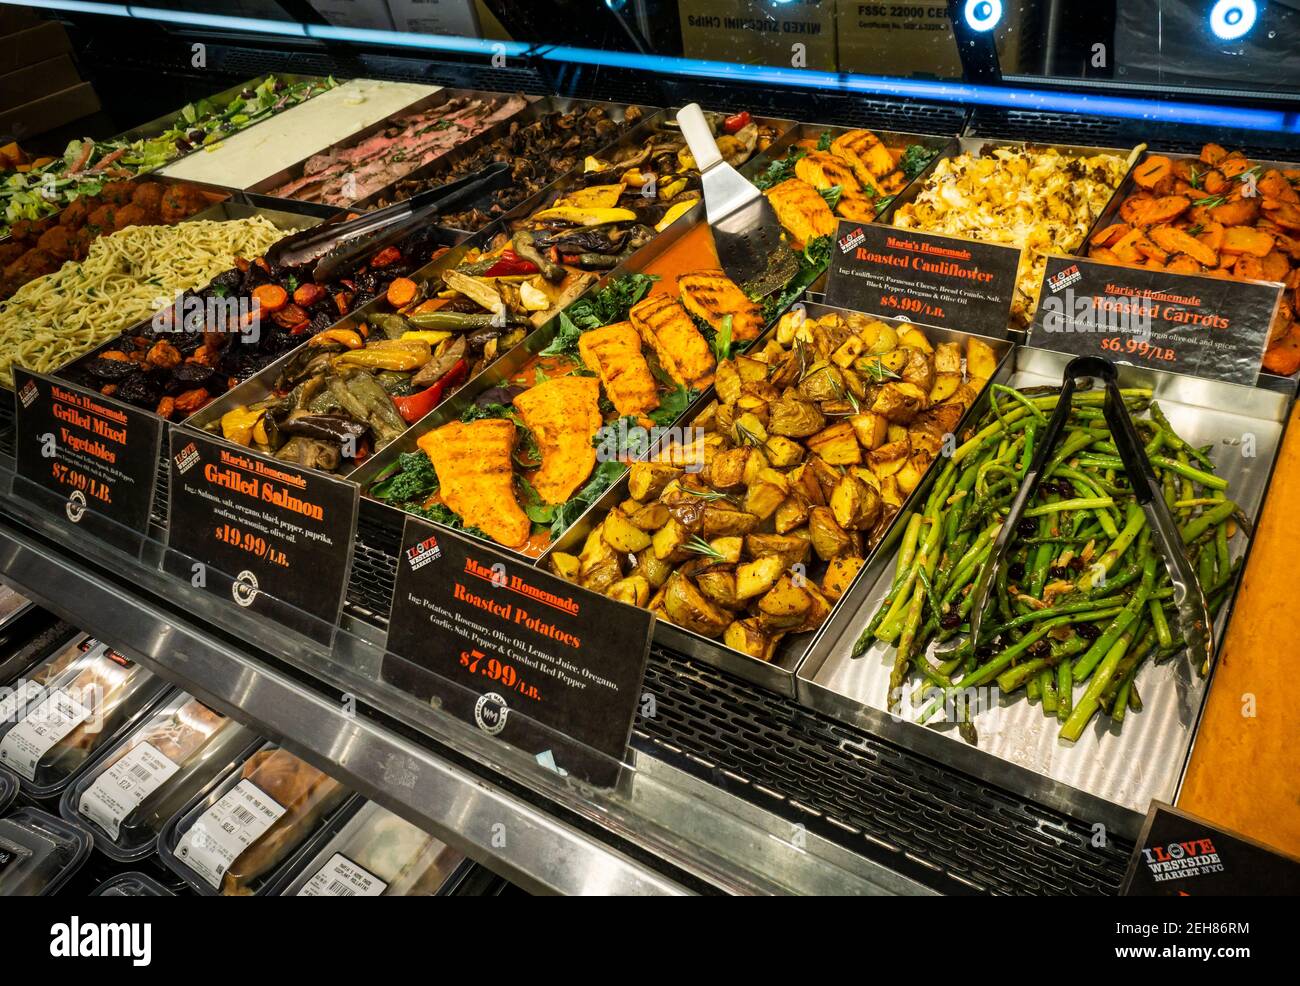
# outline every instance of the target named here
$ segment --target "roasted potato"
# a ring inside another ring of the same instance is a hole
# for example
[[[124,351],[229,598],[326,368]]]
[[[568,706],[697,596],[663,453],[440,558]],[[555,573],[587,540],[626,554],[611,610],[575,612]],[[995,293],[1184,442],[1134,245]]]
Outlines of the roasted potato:
[[[863,565],[866,552],[910,491],[916,488],[997,364],[988,345],[973,339],[964,352],[957,343],[932,344],[921,328],[852,314],[830,314],[817,320],[788,315],[765,344],[717,364],[715,399],[693,423],[705,436],[689,449],[671,449],[654,462],[637,462],[629,470],[628,498],[610,509],[588,536],[579,554],[555,553],[549,565],[561,575],[617,599],[650,609],[657,616],[760,660],[770,660],[784,634],[809,632],[823,622]]]

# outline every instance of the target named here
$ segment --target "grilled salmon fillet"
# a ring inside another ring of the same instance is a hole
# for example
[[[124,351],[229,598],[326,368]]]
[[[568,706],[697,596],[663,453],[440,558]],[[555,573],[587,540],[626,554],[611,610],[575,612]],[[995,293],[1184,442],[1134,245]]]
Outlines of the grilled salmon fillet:
[[[827,189],[837,185],[841,187],[843,197],[857,197],[862,195],[861,186],[850,163],[830,153],[819,151],[811,151],[795,163],[795,173],[799,178],[818,189]]]
[[[781,225],[800,248],[814,238],[835,233],[837,222],[825,200],[811,184],[799,178],[791,178],[772,187],[765,192]]]
[[[492,418],[465,423],[453,421],[419,438],[417,444],[429,457],[439,478],[441,499],[466,525],[479,528],[500,544],[513,548],[521,548],[529,539],[531,524],[514,495],[512,455],[516,434],[515,424],[508,419]]]
[[[579,350],[585,366],[598,372],[607,394],[620,415],[639,415],[655,409],[660,403],[654,379],[642,351],[641,337],[631,322],[622,322],[584,332],[579,337]]]
[[[712,381],[715,362],[710,346],[681,303],[670,297],[660,295],[646,298],[630,309],[630,320],[647,346],[654,351],[663,369],[678,383],[697,389],[705,389]]]
[[[841,198],[836,209],[837,214],[844,219],[860,222],[872,222],[878,212],[874,201],[864,197],[854,197],[852,198]]]
[[[604,421],[599,408],[600,382],[596,377],[571,375],[549,379],[515,396],[513,402],[527,427],[534,433],[542,458],[541,466],[531,478],[531,483],[546,504],[563,504],[590,475],[596,463],[596,452],[591,442]]]
[[[882,192],[879,180],[894,170],[896,162],[893,154],[873,132],[858,129],[849,131],[834,139],[831,145],[832,153],[842,158],[851,165],[858,180],[867,188]]]
[[[731,329],[733,341],[746,342],[757,338],[763,328],[763,321],[760,307],[748,298],[740,288],[719,268],[680,275],[677,281],[683,304],[690,313],[703,320],[716,331],[721,330],[723,317],[732,315]],[[816,192],[809,189],[813,196],[824,203]],[[832,216],[831,232],[837,227]]]

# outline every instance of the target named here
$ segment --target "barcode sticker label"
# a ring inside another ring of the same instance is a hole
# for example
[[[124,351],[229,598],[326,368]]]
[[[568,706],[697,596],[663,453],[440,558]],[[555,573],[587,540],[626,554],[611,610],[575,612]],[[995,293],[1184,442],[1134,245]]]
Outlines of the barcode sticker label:
[[[335,853],[298,892],[298,896],[380,896],[386,891],[388,884],[355,863],[340,853]]]
[[[285,813],[286,809],[248,780],[241,780],[196,822],[182,838],[177,848],[177,855],[215,889],[219,889],[226,872],[238,857],[261,837]]]
[[[10,729],[0,744],[0,762],[14,770],[29,781],[34,781],[38,764],[45,754],[90,717],[94,709],[76,700],[66,690],[60,689],[49,695],[22,720]]]
[[[101,827],[115,840],[119,838],[121,822],[179,770],[179,766],[147,741],[137,744],[101,774],[83,794],[79,806],[80,813]]]

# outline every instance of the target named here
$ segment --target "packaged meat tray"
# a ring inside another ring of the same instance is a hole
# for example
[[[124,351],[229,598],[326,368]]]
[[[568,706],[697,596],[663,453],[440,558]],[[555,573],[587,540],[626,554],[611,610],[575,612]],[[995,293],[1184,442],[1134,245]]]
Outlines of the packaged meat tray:
[[[21,778],[24,794],[40,800],[57,796],[90,759],[142,716],[166,687],[161,680],[100,642],[87,639],[73,646],[79,652],[70,656],[66,647],[40,666],[20,690],[13,691],[5,700],[0,725],[0,763]],[[66,662],[56,673],[54,666]]]
[[[157,836],[167,821],[196,796],[206,791],[237,760],[258,742],[255,732],[211,709],[188,694],[177,691],[158,706],[150,716],[120,742],[105,751],[65,792],[60,803],[61,815],[89,829],[95,835],[97,848],[116,862],[134,862],[154,852]]]
[[[32,605],[31,601],[7,586],[0,585],[0,628],[4,627]]]
[[[0,896],[44,896],[54,894],[81,868],[91,851],[92,839],[89,833],[55,816],[35,808],[25,807],[0,820]]]
[[[275,743],[268,743],[232,769],[212,791],[169,820],[159,838],[159,851],[164,863],[204,896],[248,896],[269,894],[279,881],[310,848],[311,841],[348,805],[351,793],[338,782]]]
[[[374,802],[365,802],[319,850],[313,854],[283,892],[281,896],[426,896],[444,892],[456,872],[466,865],[465,857],[439,840]]]

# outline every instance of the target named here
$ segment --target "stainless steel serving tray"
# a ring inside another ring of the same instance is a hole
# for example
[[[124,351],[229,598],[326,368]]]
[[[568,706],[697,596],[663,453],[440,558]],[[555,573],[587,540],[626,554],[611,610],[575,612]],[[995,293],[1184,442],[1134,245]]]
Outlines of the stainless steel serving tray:
[[[931,175],[942,160],[965,154],[982,155],[999,148],[1031,148],[1043,150],[1053,149],[1064,155],[1076,157],[1100,154],[1114,154],[1126,159],[1132,152],[1132,148],[1124,148],[1042,143],[1030,141],[996,140],[967,137],[958,137],[951,140],[917,177],[898,193],[886,209],[873,222],[890,226],[899,207],[916,200]],[[1132,170],[1131,164],[1119,184],[1080,242],[1086,244],[1099,226],[1100,219],[1115,202],[1119,189],[1123,188]],[[1008,336],[1022,342],[1024,333],[1008,321]],[[825,291],[825,277],[810,289],[813,294],[820,296]],[[979,237],[970,237],[978,241]]]
[[[461,245],[410,275],[421,285],[449,268],[457,265],[468,250],[474,247],[488,248],[498,234],[510,235],[512,222],[524,219],[581,184],[581,171],[572,171],[532,196],[474,235],[452,230],[447,232],[468,237]],[[209,427],[230,409],[266,399],[274,389],[281,370],[301,347],[285,354],[250,378],[195,413],[186,423],[202,428]],[[619,268],[601,274],[593,289],[618,273],[637,269],[661,251],[650,251],[650,245],[672,234],[664,243],[673,243],[683,231],[704,220],[703,205],[697,205],[682,216],[670,228],[652,238],[651,243],[639,250]],[[665,114],[655,113],[605,148],[601,153],[608,155],[623,147],[638,145],[663,128]],[[341,326],[356,325],[384,305],[378,297],[340,322]],[[791,120],[760,118],[758,122],[770,126],[782,135],[795,125]],[[553,334],[535,350],[526,350],[524,361],[515,361],[505,379],[517,373],[521,364],[551,341]],[[313,204],[267,197],[271,201],[295,205]],[[367,468],[364,464],[346,476],[353,479]],[[514,348],[527,347],[534,331]],[[476,382],[476,377],[455,392],[460,393]],[[501,355],[493,366],[501,364],[508,354]],[[493,128],[475,137],[472,141],[491,133]],[[749,163],[763,156],[759,151]],[[486,388],[477,388],[476,395]]]
[[[1135,178],[1135,171],[1153,152],[1174,160],[1199,160],[1198,155],[1184,155],[1146,151],[1140,157],[1096,220],[1084,241],[1072,254],[1087,258],[1089,245],[1093,237],[1113,223],[1120,222],[1119,211],[1123,203],[1138,187]],[[1290,376],[1282,376],[1270,373],[1261,369],[1257,385],[1293,396],[1300,385],[1300,371]],[[1275,168],[1281,170],[1300,169],[1300,163],[1262,160],[1251,158],[1252,162],[1266,170]],[[1174,274],[1170,276],[1195,276]]]
[[[477,146],[479,139],[493,132],[500,132],[497,128],[518,119],[528,106],[543,97],[518,93],[452,88],[444,88],[419,99],[385,118],[351,134],[250,186],[249,191],[297,205],[305,205],[334,211],[356,209],[357,205],[334,206],[292,197],[273,195],[275,188],[304,176],[307,161],[321,155],[356,146],[390,126],[395,118],[412,115],[434,109],[454,98],[507,99],[518,94],[526,101],[524,106],[510,116],[449,149],[434,160],[439,160],[452,152],[471,145]],[[418,172],[417,168],[357,201],[368,202],[389,191],[396,182],[410,177]]]
[[[848,655],[892,583],[901,529],[894,529],[825,625],[822,641],[797,672],[797,697],[806,705],[1059,810],[1102,823],[1115,833],[1134,838],[1152,799],[1174,803],[1209,686],[1181,655],[1161,664],[1145,663],[1138,677],[1145,709],[1126,717],[1122,730],[1116,731],[1103,716],[1072,747],[1058,740],[1059,722],[1019,695],[974,717],[980,745],[970,746],[958,736],[955,724],[921,725],[887,711],[886,700],[893,650],[877,642],[858,659]],[[1120,386],[1149,386],[1177,432],[1194,445],[1212,444],[1211,458],[1230,484],[1228,494],[1252,520],[1259,515],[1290,407],[1286,397],[1268,390],[1199,379],[1158,370],[1119,365]],[[992,380],[1015,387],[1058,386],[1069,356],[1018,346]],[[1231,598],[1216,622],[1216,640],[1221,641],[1230,614]],[[1241,534],[1230,545],[1235,559],[1249,547]],[[937,475],[932,470],[913,495],[927,494]],[[1242,439],[1253,435],[1255,456],[1243,455]],[[982,414],[987,397],[976,404]]]
[[[614,120],[622,121],[626,111],[634,107],[642,111],[642,119],[624,134],[591,152],[597,156],[609,146],[655,119],[663,111],[658,107],[598,100],[591,100],[554,96],[546,96],[535,101],[507,120],[502,121],[430,162],[404,176],[400,181],[435,181],[460,161],[478,152],[484,145],[489,144],[508,133],[512,127],[522,127],[553,112],[565,112],[577,108],[606,107]],[[379,207],[378,203],[392,187],[390,186],[358,200],[348,208],[353,211],[365,212]],[[549,182],[538,191],[544,191],[554,182]],[[460,231],[467,234],[474,231]]]
[[[575,169],[552,183],[501,216],[498,221],[508,235],[514,224],[527,219],[536,212],[548,207],[561,197],[585,186],[583,170]],[[639,145],[656,134],[669,129],[675,129],[676,114],[680,107],[672,107],[650,116],[593,156],[604,158],[612,156],[622,149]],[[801,125],[789,119],[753,116],[753,122],[777,131],[772,143],[767,149],[757,150],[741,168],[741,172],[752,178],[749,169],[760,163],[764,167],[771,163],[771,155],[778,146],[788,147],[787,137]],[[674,222],[689,225],[704,219],[705,211],[702,200]]]
[[[270,396],[284,367],[311,342],[307,340],[284,353],[262,369],[185,419],[185,423],[196,428],[207,429],[217,422],[224,413],[236,407],[249,405],[264,400]],[[410,274],[410,278],[421,284],[440,274],[445,269],[456,266],[471,249],[482,246],[490,234],[486,231],[448,248],[446,252]],[[351,328],[366,322],[374,314],[385,310],[387,303],[382,293],[340,319],[330,328]],[[460,238],[458,232],[447,230],[448,238]]]
[[[719,640],[707,638],[663,619],[656,620],[654,634],[657,642],[746,679],[768,689],[793,697],[796,693],[795,675],[806,657],[819,644],[833,616],[850,596],[850,589],[836,602],[827,621],[819,628],[797,636],[789,635],[782,640],[771,660],[764,661],[728,647]],[[537,564],[545,564],[553,551],[577,552],[588,534],[613,506],[628,498],[628,478],[626,474],[593,503],[563,535],[543,553]],[[925,332],[932,343],[955,342],[964,345],[968,338],[977,338],[987,343],[998,357],[999,367],[1007,361],[1012,347],[1008,341],[942,328],[912,323],[905,319],[873,316],[887,322],[913,324]],[[901,518],[919,502],[928,484],[923,482],[907,497],[886,528],[880,544],[885,544]],[[676,424],[681,430],[689,429],[692,423],[717,397],[711,387]],[[831,313],[847,313],[846,310],[813,303],[804,303],[808,318],[815,319]],[[861,582],[872,558],[880,549],[868,549],[866,562],[851,585],[856,586]],[[774,334],[774,325],[751,345],[760,350]],[[957,429],[964,427],[972,412],[968,409]],[[938,472],[933,463],[927,474]]]
[[[321,220],[315,216],[283,208],[286,203],[282,200],[267,200],[260,196],[252,196],[234,191],[226,200],[217,203],[191,217],[185,222],[200,220],[224,220],[243,219],[262,216],[278,228],[287,232],[311,227],[319,224]],[[78,357],[69,361],[53,372],[60,376],[67,376],[126,336],[137,334],[136,329],[148,323],[152,315],[123,328],[119,333]],[[202,292],[208,285],[204,285],[194,290]],[[202,184],[191,182],[176,182],[180,184]]]
[[[225,107],[246,89],[255,89],[268,79],[273,77],[290,84],[310,82],[320,84],[326,83],[329,79],[323,76],[276,72],[260,75],[215,94],[189,101],[193,103],[205,101],[220,109]],[[172,128],[183,106],[146,123],[118,134],[116,140],[131,141],[156,137]],[[174,163],[189,154],[183,154],[166,163]]]
[[[527,335],[525,339],[469,381],[455,393],[382,450],[372,455],[346,477],[360,485],[362,493],[361,510],[363,515],[390,529],[400,531],[406,515],[404,511],[367,496],[366,491],[376,477],[402,454],[416,450],[419,437],[456,419],[486,390],[506,384],[521,372],[523,367],[554,340],[559,328],[559,315]],[[598,283],[603,284],[623,275],[641,272],[658,257],[702,223],[676,221]],[[711,397],[712,387],[688,406],[673,425],[693,416]],[[531,562],[535,559],[520,552],[513,552]],[[510,552],[508,548],[492,543],[498,550]],[[488,235],[494,227],[488,227],[482,235]]]

